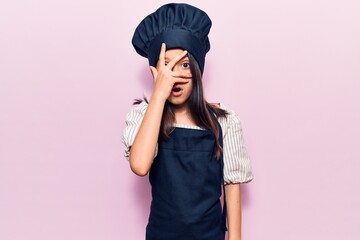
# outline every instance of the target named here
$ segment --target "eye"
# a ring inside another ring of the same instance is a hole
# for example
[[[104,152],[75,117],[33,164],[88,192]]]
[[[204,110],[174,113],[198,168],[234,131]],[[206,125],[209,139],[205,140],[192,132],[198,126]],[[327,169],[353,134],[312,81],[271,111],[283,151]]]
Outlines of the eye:
[[[186,62],[184,62],[183,64],[182,62],[182,67],[185,68],[190,68],[190,64]]]
[[[165,62],[165,66],[169,65],[168,64],[168,62]]]

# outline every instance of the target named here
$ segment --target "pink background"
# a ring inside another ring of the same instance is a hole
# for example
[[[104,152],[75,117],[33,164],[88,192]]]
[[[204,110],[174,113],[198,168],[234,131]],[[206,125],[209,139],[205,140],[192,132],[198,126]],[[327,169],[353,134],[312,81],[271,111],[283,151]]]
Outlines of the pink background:
[[[125,116],[134,98],[150,94],[152,81],[146,60],[135,53],[130,42],[134,29],[141,19],[166,1],[62,0],[13,0],[0,2],[0,240],[88,240],[143,239],[150,198],[148,180],[132,174],[124,157],[121,137]],[[243,237],[248,240],[280,239],[303,240],[340,240],[360,239],[360,150],[360,2],[355,0],[294,0],[214,1],[186,1],[207,11],[214,23],[210,35],[212,48],[208,55],[205,70],[205,82],[208,101],[223,103],[237,111],[241,118],[246,143],[252,162],[255,179],[252,183],[243,186]]]

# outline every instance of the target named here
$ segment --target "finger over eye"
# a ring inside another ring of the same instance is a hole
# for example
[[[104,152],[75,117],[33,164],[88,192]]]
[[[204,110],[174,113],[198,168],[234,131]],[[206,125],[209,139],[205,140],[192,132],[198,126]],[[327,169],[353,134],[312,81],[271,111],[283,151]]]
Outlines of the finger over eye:
[[[192,78],[192,74],[187,72],[182,72],[176,71],[174,72],[173,72],[172,76],[174,77],[178,77],[183,78],[190,79]]]

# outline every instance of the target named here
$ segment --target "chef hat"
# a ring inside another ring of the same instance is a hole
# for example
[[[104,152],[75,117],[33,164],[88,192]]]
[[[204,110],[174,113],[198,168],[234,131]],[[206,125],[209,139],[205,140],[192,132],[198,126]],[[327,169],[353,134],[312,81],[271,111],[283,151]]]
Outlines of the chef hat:
[[[132,43],[138,54],[148,59],[151,66],[156,66],[160,52],[162,43],[166,44],[167,49],[178,48],[186,50],[193,55],[199,65],[201,72],[203,72],[205,61],[205,56],[210,48],[210,44],[208,36],[211,26],[211,20],[205,12],[193,6],[186,4],[181,4],[171,3],[162,6],[154,12],[143,19],[137,27],[132,38]]]

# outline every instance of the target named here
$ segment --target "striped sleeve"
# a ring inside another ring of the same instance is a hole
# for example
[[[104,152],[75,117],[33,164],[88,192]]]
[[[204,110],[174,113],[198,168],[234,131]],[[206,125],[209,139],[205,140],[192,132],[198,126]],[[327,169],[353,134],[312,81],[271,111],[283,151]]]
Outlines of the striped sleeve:
[[[224,180],[225,184],[236,183],[245,183],[250,182],[253,178],[251,166],[250,161],[244,142],[243,134],[240,120],[238,116],[233,110],[227,109],[222,106],[222,108],[226,109],[229,113],[226,119],[220,121],[223,131],[223,149],[224,171]]]
[[[124,131],[123,129],[122,141],[124,148],[124,155],[128,161],[129,157],[130,149],[134,141],[139,129],[143,119],[145,113],[147,108],[147,102],[143,102],[138,105],[136,105],[133,109],[129,111],[126,117],[125,123],[126,125]]]

